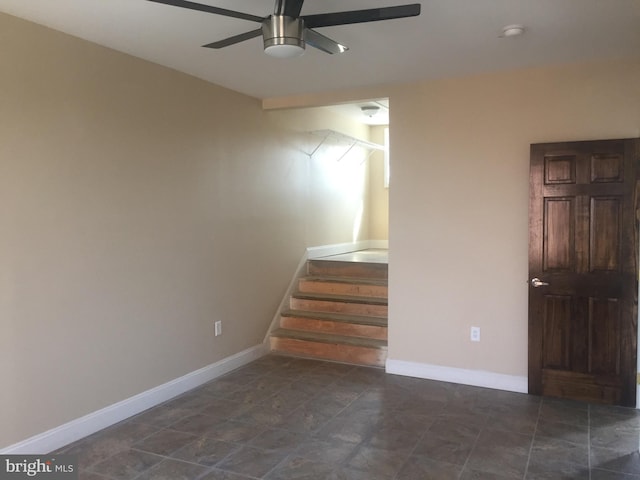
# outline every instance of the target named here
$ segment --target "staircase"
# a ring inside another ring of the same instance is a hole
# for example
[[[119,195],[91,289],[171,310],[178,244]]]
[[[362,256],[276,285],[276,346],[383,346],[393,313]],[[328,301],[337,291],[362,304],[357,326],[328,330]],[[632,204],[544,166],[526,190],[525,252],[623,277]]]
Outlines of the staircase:
[[[281,312],[279,327],[271,332],[270,343],[273,352],[362,365],[384,366],[387,353],[387,339],[388,265],[384,263],[353,262],[316,259],[307,261],[307,274],[299,279],[296,290],[289,299],[289,307]]]

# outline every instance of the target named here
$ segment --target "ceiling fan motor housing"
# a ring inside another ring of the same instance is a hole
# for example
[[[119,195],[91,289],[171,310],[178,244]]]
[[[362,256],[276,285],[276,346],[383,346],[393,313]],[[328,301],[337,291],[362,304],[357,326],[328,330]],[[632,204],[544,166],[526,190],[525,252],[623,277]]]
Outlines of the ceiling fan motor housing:
[[[275,47],[274,51],[281,49],[284,45],[293,47],[291,49],[299,50],[299,54],[303,53],[305,48],[304,33],[305,26],[303,18],[295,18],[282,15],[272,15],[263,21],[262,28],[265,52],[269,54],[271,49]]]

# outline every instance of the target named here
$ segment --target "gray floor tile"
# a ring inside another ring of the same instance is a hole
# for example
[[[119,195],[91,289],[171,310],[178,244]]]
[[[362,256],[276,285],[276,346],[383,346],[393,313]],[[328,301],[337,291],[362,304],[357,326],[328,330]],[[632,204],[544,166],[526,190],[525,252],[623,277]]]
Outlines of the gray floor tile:
[[[522,480],[523,476],[519,474],[500,474],[493,472],[490,473],[472,469],[470,468],[466,468],[460,477],[460,480]]]
[[[74,454],[78,456],[79,469],[85,469],[110,457],[116,454],[129,449],[135,442],[143,439],[159,430],[159,428],[134,422],[128,422],[106,429],[74,443],[63,451],[67,454]]]
[[[377,474],[394,478],[397,473],[409,456],[409,451],[388,450],[372,447],[367,445],[363,445],[357,450],[355,454],[348,462],[348,466],[360,471]]]
[[[574,443],[565,441],[560,438],[540,437],[536,436],[534,440],[529,463],[529,469],[534,465],[545,465],[548,467],[557,464],[573,464],[583,466],[588,465],[589,461],[589,446],[585,443]]]
[[[272,470],[286,458],[288,454],[275,450],[265,450],[244,446],[239,450],[231,454],[215,466],[219,469],[241,474],[260,478],[264,476]]]
[[[591,448],[591,467],[599,469],[629,474],[640,475],[640,454],[637,446],[632,450],[622,451],[618,450],[594,447]]]
[[[163,405],[150,409],[132,418],[131,421],[145,424],[161,428],[166,427],[194,413],[193,410],[177,408],[162,404]]]
[[[381,369],[270,355],[118,424],[56,451],[79,455],[80,480],[110,480],[131,478],[137,480],[282,480],[286,479],[327,480],[516,480],[640,480],[640,412],[634,409],[595,405],[387,374]]]
[[[363,442],[367,438],[368,438],[374,429],[375,421],[370,415],[365,418],[354,418],[342,414],[335,417],[317,432],[317,437],[326,440],[336,440],[358,444]]]
[[[369,446],[380,449],[400,452],[405,452],[409,453],[413,451],[427,429],[427,426],[422,426],[419,428],[405,427],[401,425],[392,425],[379,428],[373,431],[372,435],[366,442]]]
[[[188,443],[197,438],[195,435],[169,429],[165,429],[153,434],[145,439],[133,444],[133,448],[147,452],[165,456],[168,456]]]
[[[591,472],[591,480],[640,480],[640,476],[636,475],[626,474],[621,473],[597,469],[593,469]]]
[[[221,441],[207,436],[203,436],[185,445],[177,451],[173,452],[170,456],[176,459],[199,464],[206,466],[214,466],[225,458],[230,454],[234,452],[241,447],[237,444]]]
[[[302,442],[306,439],[306,435],[300,433],[276,429],[267,429],[249,441],[249,445],[259,448],[269,450],[281,450],[291,452],[298,448]]]
[[[115,480],[127,480],[132,479],[162,461],[162,457],[152,454],[135,450],[125,450],[91,467],[91,471],[106,476]]]
[[[585,468],[575,473],[549,472],[530,472],[525,476],[525,480],[589,480],[590,478],[588,469]]]
[[[424,435],[415,448],[414,453],[420,455],[443,462],[460,465],[465,464],[475,444],[481,429],[475,426],[457,422],[448,421],[441,419],[437,419]]]
[[[588,405],[577,402],[554,399],[548,399],[543,399],[540,411],[540,419],[546,420],[551,422],[568,423],[578,425],[588,425],[589,417]]]
[[[526,469],[533,436],[499,430],[484,430],[480,434],[472,452],[469,457],[467,467],[474,470],[500,475],[515,476],[523,476]]]
[[[216,469],[213,469],[204,476],[198,480],[255,480],[251,477],[246,476],[224,471]]]
[[[596,447],[623,450],[624,451],[630,451],[638,448],[640,433],[640,428],[635,427],[631,427],[625,423],[618,424],[594,426],[590,427],[591,445]]]
[[[227,420],[232,419],[248,411],[251,407],[223,398],[214,398],[199,412],[222,420]]]
[[[492,413],[489,415],[488,424],[491,429],[528,435],[533,435],[537,426],[539,430],[538,419],[538,409],[536,406],[535,410],[525,410],[515,414],[513,410],[507,410],[507,413],[502,412],[496,413]]]
[[[318,431],[329,423],[336,414],[342,411],[344,407],[338,406],[333,406],[329,403],[322,406],[312,403],[308,403],[295,409],[287,415],[284,416],[278,426],[280,428],[295,432],[306,433],[312,433]]]
[[[218,418],[202,414],[194,414],[178,421],[169,426],[170,429],[194,435],[203,435],[212,430],[224,421]]]
[[[214,397],[203,389],[201,388],[184,394],[164,404],[166,406],[173,408],[178,408],[184,410],[190,410],[194,412],[197,412],[208,405],[208,404]]]
[[[384,475],[380,473],[375,473],[356,470],[352,468],[348,467],[342,467],[338,468],[326,477],[326,480],[391,480],[390,477]]]
[[[202,466],[171,459],[166,459],[161,462],[136,478],[136,480],[192,480],[201,477],[207,472],[208,468]]]
[[[264,478],[268,480],[325,480],[328,475],[334,470],[334,466],[330,464],[314,461],[306,458],[293,455],[282,462]]]
[[[315,461],[329,463],[336,465],[341,465],[345,464],[347,459],[350,458],[359,445],[349,442],[345,442],[338,440],[333,440],[327,441],[316,439],[308,439],[299,445],[295,453],[299,456]]]
[[[83,470],[80,470],[78,476],[78,480],[111,480],[107,477]]]
[[[209,437],[222,441],[236,443],[247,443],[256,437],[267,429],[267,427],[263,425],[252,423],[248,423],[230,420],[219,424],[208,432]]]
[[[423,455],[411,455],[407,460],[397,476],[397,480],[451,480],[458,479],[462,470],[463,466],[436,460]]]
[[[562,440],[573,443],[588,445],[589,441],[589,429],[588,425],[580,425],[550,421],[545,419],[540,419],[537,425],[536,433],[536,437],[547,437]]]

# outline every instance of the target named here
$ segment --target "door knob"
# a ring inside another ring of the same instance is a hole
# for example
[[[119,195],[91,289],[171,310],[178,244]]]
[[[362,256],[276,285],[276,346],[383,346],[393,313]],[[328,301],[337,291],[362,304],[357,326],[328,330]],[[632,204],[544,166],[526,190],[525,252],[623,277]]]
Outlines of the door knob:
[[[530,283],[534,288],[538,288],[544,286],[548,286],[549,284],[549,283],[541,281],[539,278],[535,277],[536,278],[531,279]]]

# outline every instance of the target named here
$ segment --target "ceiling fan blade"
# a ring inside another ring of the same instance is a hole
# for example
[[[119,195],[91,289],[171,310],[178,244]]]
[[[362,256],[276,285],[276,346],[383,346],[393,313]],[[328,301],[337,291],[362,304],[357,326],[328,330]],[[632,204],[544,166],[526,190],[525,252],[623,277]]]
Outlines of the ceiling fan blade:
[[[300,15],[304,0],[276,0],[276,4],[274,14],[277,15],[282,15],[295,18],[299,17]]]
[[[210,13],[241,19],[262,23],[263,19],[264,18],[253,15],[235,11],[192,2],[185,0],[147,0],[157,3],[169,5],[199,11]]]
[[[340,44],[329,38],[313,30],[306,28],[304,31],[304,37],[305,43],[326,53],[333,54],[343,53],[348,50],[347,46]]]
[[[247,32],[218,41],[208,44],[202,46],[208,48],[218,49],[232,45],[247,40],[257,37],[262,35],[262,29],[258,29]]]
[[[311,15],[301,17],[304,19],[306,27],[310,28],[370,22],[415,16],[420,14],[421,8],[421,4],[409,4],[407,5],[352,11],[339,12]]]

